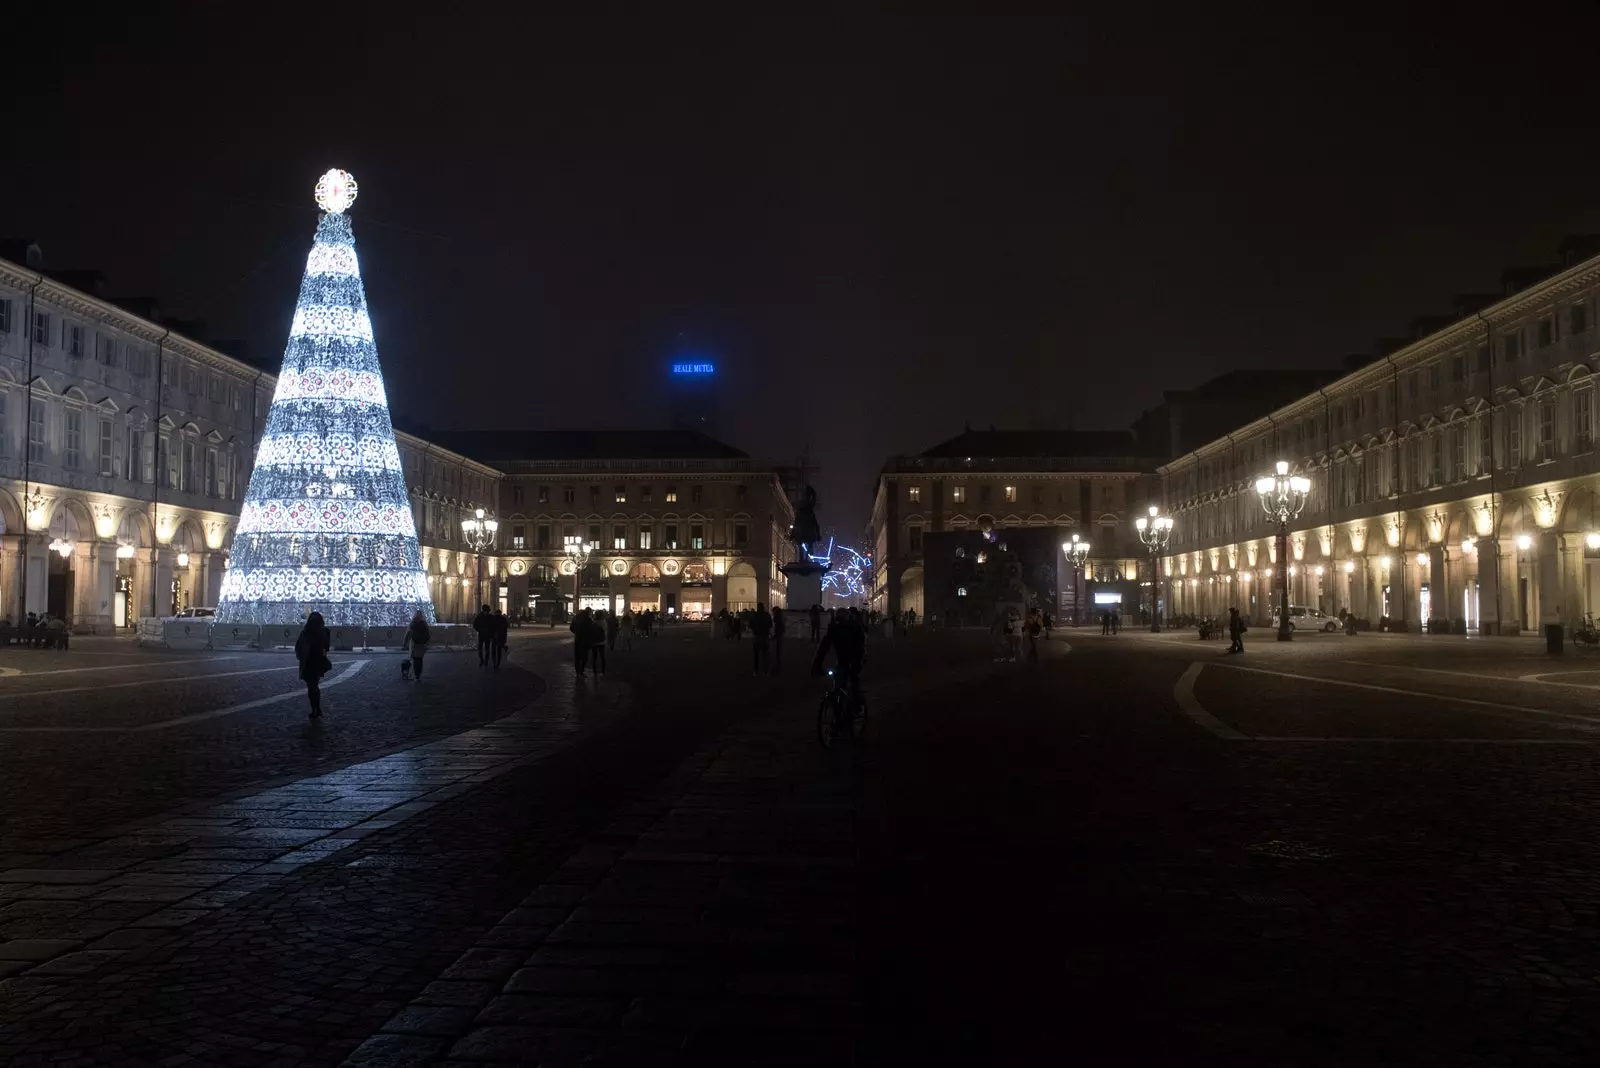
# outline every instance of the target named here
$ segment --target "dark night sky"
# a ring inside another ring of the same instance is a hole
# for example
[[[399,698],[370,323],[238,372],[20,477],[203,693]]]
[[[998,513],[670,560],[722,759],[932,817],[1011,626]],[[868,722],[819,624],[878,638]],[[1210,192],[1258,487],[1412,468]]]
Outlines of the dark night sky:
[[[51,267],[102,267],[115,293],[158,294],[167,314],[206,319],[214,337],[245,337],[257,359],[276,365],[315,220],[310,185],[328,165],[352,170],[362,185],[354,223],[396,417],[441,428],[665,425],[662,371],[681,331],[723,369],[723,437],[758,455],[790,461],[808,446],[821,465],[824,520],[847,532],[865,521],[873,473],[887,453],[917,451],[972,424],[1123,426],[1160,396],[1234,367],[1326,365],[1447,306],[1452,292],[1494,290],[1502,266],[1548,260],[1563,233],[1600,229],[1600,135],[1592,73],[1593,15],[1474,37],[1440,27],[1474,21],[1460,10],[1430,26],[1341,18],[1232,28],[1213,6],[1188,26],[1136,4],[1119,20],[918,21],[832,16],[815,22],[486,20],[406,25],[355,3],[336,5],[337,27],[283,17],[249,27],[205,15],[14,27],[6,98],[0,234],[38,239]]]

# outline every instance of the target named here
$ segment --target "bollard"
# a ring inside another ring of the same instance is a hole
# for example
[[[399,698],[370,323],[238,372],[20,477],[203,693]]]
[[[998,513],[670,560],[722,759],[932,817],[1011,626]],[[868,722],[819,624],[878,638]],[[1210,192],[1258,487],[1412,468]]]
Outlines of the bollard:
[[[1560,624],[1546,624],[1545,633],[1547,645],[1547,652],[1551,655],[1559,656],[1563,654],[1563,630]]]

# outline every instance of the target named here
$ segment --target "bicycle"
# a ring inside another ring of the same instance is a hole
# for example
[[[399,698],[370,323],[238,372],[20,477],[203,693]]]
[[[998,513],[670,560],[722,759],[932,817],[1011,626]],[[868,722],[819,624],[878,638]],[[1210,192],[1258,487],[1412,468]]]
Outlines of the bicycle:
[[[853,740],[859,740],[864,732],[868,717],[866,697],[857,680],[848,680],[831,668],[827,673],[833,682],[819,705],[817,719],[818,741],[823,748],[828,748],[838,736],[846,734]]]

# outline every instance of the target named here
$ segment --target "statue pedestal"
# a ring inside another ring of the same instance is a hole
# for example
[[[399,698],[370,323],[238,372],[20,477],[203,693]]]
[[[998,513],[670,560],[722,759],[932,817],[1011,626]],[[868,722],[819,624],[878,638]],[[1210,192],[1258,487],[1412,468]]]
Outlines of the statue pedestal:
[[[794,562],[780,568],[787,577],[787,609],[791,611],[804,611],[815,605],[822,605],[822,579],[828,569],[814,563]]]

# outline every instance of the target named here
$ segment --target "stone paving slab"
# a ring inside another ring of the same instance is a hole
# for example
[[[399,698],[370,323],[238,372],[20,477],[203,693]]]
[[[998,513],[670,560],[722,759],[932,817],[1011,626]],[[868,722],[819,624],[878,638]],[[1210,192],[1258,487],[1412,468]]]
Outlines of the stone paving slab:
[[[29,848],[50,850],[29,856],[29,865],[0,869],[0,960],[33,960],[36,968],[21,974],[62,974],[46,968],[38,947],[57,946],[59,954],[75,954],[84,939],[95,939],[98,950],[117,944],[117,933],[140,945],[140,929],[179,927],[226,907],[357,841],[428,811],[439,799],[448,799],[551,752],[553,739],[569,732],[570,725],[538,716],[539,702],[493,723],[295,782],[210,803],[198,803],[115,828],[107,838],[24,842]],[[90,905],[137,905],[120,916]],[[95,958],[79,957],[73,969]],[[9,942],[24,947],[7,953]]]
[[[732,730],[694,753],[650,792],[639,797],[552,873],[344,1062],[347,1066],[472,1063],[785,1064],[850,1063],[862,1025],[855,931],[860,753],[848,746],[822,752],[810,728],[815,696]],[[872,693],[875,707],[885,706],[939,680],[932,672],[915,683],[888,684]],[[968,677],[971,667],[944,671],[943,678]]]

